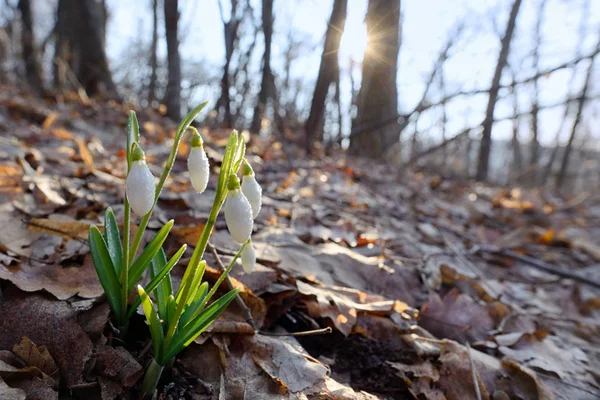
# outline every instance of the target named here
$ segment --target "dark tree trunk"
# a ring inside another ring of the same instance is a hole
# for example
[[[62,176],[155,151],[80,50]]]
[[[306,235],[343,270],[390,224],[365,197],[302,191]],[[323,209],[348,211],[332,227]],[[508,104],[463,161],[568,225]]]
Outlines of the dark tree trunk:
[[[513,73],[513,79],[512,83],[510,87],[510,92],[513,98],[513,112],[515,116],[512,122],[513,123],[512,132],[512,140],[513,160],[515,169],[517,174],[521,174],[522,162],[522,157],[519,139],[519,133],[520,123],[518,115],[519,113],[518,98],[516,90],[516,79]]]
[[[30,1],[28,0],[19,0],[18,7],[21,14],[22,26],[22,33],[21,37],[22,49],[22,55],[25,66],[26,77],[29,84],[33,89],[40,90],[42,87],[42,81],[34,43],[33,26],[33,22]]]
[[[515,29],[517,17],[522,0],[515,0],[512,7],[504,36],[501,42],[501,49],[499,55],[490,90],[486,114],[483,124],[483,131],[480,144],[476,177],[477,180],[486,180],[488,176],[489,162],[491,147],[491,137],[494,115],[494,111],[500,87],[500,82],[503,70],[506,65],[513,33]]]
[[[158,0],[152,0],[153,25],[152,28],[152,40],[150,52],[150,61],[151,73],[148,91],[148,102],[150,106],[156,98],[157,69],[158,67],[157,53],[158,39]]]
[[[163,100],[167,108],[167,116],[176,121],[180,119],[181,115],[181,67],[179,51],[178,26],[179,19],[178,4],[178,0],[164,0],[165,28],[166,32],[168,67],[168,81],[165,95]]]
[[[567,173],[574,140],[577,132],[578,125],[579,125],[585,104],[586,97],[588,92],[593,71],[595,56],[590,61],[586,75],[584,84],[577,102],[577,112],[573,122],[568,142],[564,152],[559,172],[557,177],[556,184],[559,189],[563,186]],[[599,41],[596,49],[600,49],[600,41]]]
[[[93,0],[59,0],[57,11],[58,15],[56,50],[55,56],[61,60],[57,63],[62,65],[55,70],[55,83],[62,87],[65,83],[66,65],[72,70],[78,82],[89,95],[104,94],[111,96],[117,96],[117,91],[112,78],[104,46],[106,19],[106,9],[103,2],[98,3]]]
[[[220,0],[219,3],[224,30],[225,54],[225,64],[223,68],[223,74],[221,80],[221,93],[216,105],[216,109],[219,114],[223,109],[223,122],[228,127],[233,127],[233,118],[231,108],[231,102],[229,90],[231,85],[230,82],[230,68],[231,62],[238,38],[238,29],[242,19],[238,17],[237,13],[238,7],[238,0],[231,0],[231,15],[228,22],[225,21]]]
[[[367,30],[369,37],[369,47],[365,52],[362,67],[362,82],[358,97],[358,108],[356,118],[353,122],[352,130],[359,132],[351,139],[349,152],[375,158],[382,156],[388,148],[398,141],[399,131],[397,124],[386,123],[398,115],[398,94],[396,80],[398,55],[400,44],[400,0],[369,0],[366,18]]]
[[[265,112],[268,100],[272,99],[275,89],[274,78],[272,73],[270,64],[271,58],[271,50],[273,26],[273,0],[262,0],[262,27],[264,35],[265,48],[263,57],[262,68],[262,75],[261,86],[254,112],[250,130],[251,133],[259,133],[261,129],[263,117]],[[274,110],[276,114],[278,110]]]
[[[347,9],[347,0],[334,0],[333,9],[330,17],[325,39],[321,62],[311,106],[310,113],[305,125],[305,129],[307,152],[311,153],[315,138],[322,138],[322,132],[317,132],[323,119],[326,98],[331,84],[336,82],[339,67],[338,52],[342,36],[344,31]]]

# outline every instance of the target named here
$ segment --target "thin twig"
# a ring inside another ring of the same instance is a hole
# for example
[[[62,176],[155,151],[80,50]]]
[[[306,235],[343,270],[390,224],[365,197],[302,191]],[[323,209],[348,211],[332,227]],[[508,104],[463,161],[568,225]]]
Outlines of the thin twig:
[[[239,293],[235,297],[236,302],[243,312],[247,323],[251,326],[253,330],[257,330],[250,310],[244,302]],[[215,247],[209,242],[207,244],[207,248],[212,254],[215,259],[215,261],[222,273],[227,269],[221,260]],[[235,289],[228,274],[225,278],[225,282],[229,290]]]
[[[584,284],[600,289],[600,282],[588,278],[556,267],[537,259],[527,256],[518,253],[510,250],[486,247],[480,247],[476,250],[480,252],[486,252],[512,258],[525,263],[531,266],[557,276],[564,278],[571,279]]]
[[[331,327],[328,327],[320,329],[306,331],[294,332],[290,333],[264,332],[258,332],[262,335],[267,336],[296,336],[294,337],[303,336],[308,336],[326,334],[330,334],[332,333],[332,329]]]
[[[471,353],[471,348],[469,342],[466,342],[467,351],[469,358],[471,371],[475,389],[476,393],[476,396],[477,400],[482,400],[481,391],[479,386],[479,382],[477,378],[477,374],[475,368],[474,362]]]

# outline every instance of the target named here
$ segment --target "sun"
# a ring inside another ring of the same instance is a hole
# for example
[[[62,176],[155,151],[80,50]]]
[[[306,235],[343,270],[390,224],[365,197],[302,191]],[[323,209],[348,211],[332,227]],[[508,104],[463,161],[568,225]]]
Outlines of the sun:
[[[345,61],[349,59],[359,62],[363,60],[365,50],[367,49],[368,43],[368,38],[365,23],[361,24],[358,24],[350,28],[347,26],[343,34],[339,51],[341,59]]]

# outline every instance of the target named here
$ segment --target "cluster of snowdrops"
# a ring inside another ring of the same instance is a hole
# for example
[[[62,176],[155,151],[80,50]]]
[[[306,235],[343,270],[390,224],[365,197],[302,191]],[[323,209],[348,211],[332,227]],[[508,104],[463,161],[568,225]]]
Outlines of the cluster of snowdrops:
[[[144,153],[140,146],[139,126],[134,111],[129,116],[127,139],[127,172],[123,228],[120,233],[114,212],[109,207],[105,213],[103,233],[95,226],[90,227],[89,242],[95,268],[111,308],[113,320],[120,334],[125,335],[131,317],[141,304],[149,327],[152,344],[152,359],[147,365],[142,388],[144,397],[154,393],[164,367],[171,363],[175,356],[210,326],[238,294],[239,289],[234,289],[209,304],[219,286],[239,259],[246,272],[251,273],[257,260],[250,240],[254,220],[260,211],[262,191],[245,156],[245,143],[243,137],[234,130],[230,135],[221,165],[213,203],[207,222],[198,240],[178,288],[174,290],[169,273],[187,250],[185,244],[168,259],[162,247],[173,225],[173,220],[166,223],[138,255],[138,250],[153,210],[174,163],[180,143],[186,131],[192,131],[188,168],[192,188],[200,194],[206,190],[210,177],[210,167],[201,136],[190,124],[204,107],[204,103],[191,111],[183,120],[177,129],[167,162],[157,184],[146,162]],[[233,239],[242,246],[212,288],[202,279],[206,266],[203,256],[216,220],[222,208],[227,226]],[[130,236],[131,211],[140,218],[135,237]],[[148,271],[149,281],[144,287],[138,284],[145,271]],[[137,298],[129,305],[131,292],[137,292]],[[242,173],[242,182],[237,175],[240,169]]]

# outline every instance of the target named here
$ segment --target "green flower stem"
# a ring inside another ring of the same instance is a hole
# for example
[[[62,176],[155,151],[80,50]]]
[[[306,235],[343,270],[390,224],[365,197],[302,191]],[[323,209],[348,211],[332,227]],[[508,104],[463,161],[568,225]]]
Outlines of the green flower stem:
[[[127,290],[128,286],[129,257],[130,226],[131,210],[127,197],[125,196],[124,208],[125,206],[124,219],[123,244],[123,259],[120,279],[122,292],[122,315],[125,320],[121,321],[118,321],[118,325],[123,326],[127,325],[127,317],[128,295],[129,294]]]
[[[142,385],[142,394],[143,398],[150,398],[153,394],[156,389],[157,385],[162,373],[164,367],[157,363],[154,358],[153,358],[147,368],[145,374],[144,379]]]
[[[250,239],[243,244],[225,270],[221,274],[207,295],[202,304],[200,310],[204,308],[204,307],[218,289],[225,278],[226,278],[240,256],[245,247],[250,243]]]
[[[181,292],[181,296],[178,296],[178,303],[174,318],[171,319],[172,323],[170,325],[165,338],[165,344],[163,348],[168,349],[177,327],[179,319],[183,311],[191,286],[193,279],[189,279],[190,275],[193,277],[197,272],[204,253],[213,228],[216,222],[217,217],[223,205],[227,191],[223,194],[217,190],[208,220],[196,245],[187,268],[182,279],[185,285]]]
[[[153,210],[156,204],[165,183],[169,175],[174,163],[183,134],[187,131],[191,123],[208,102],[205,102],[194,109],[186,116],[179,126],[176,132],[173,145],[164,169],[155,192],[154,203],[150,212],[142,218],[135,236],[132,243],[129,258],[129,265],[132,264],[142,239],[144,233],[147,226]]]

